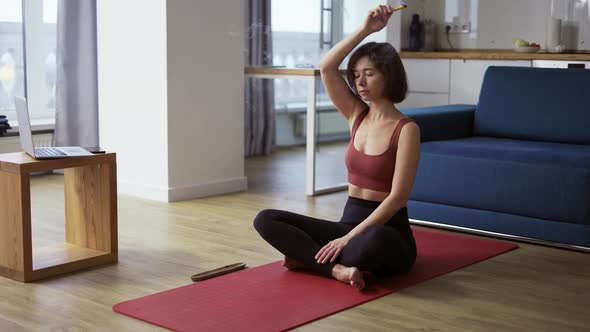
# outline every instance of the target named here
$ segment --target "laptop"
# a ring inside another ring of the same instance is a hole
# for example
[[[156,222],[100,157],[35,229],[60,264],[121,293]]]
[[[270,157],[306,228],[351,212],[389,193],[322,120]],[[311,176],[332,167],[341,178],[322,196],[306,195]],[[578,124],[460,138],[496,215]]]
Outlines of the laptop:
[[[31,130],[29,113],[26,99],[21,97],[15,97],[15,101],[21,145],[24,151],[32,157],[36,159],[47,159],[66,158],[94,155],[83,148],[74,146],[66,147],[41,147],[35,148],[33,144],[32,132]]]

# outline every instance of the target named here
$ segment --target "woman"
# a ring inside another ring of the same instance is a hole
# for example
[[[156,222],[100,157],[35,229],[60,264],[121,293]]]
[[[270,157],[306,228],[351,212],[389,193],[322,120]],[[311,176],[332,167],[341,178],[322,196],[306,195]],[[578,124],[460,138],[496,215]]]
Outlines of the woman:
[[[419,162],[420,136],[419,127],[394,106],[405,98],[407,90],[406,75],[399,55],[392,46],[386,43],[368,43],[360,47],[352,54],[348,66],[347,76],[350,88],[337,69],[346,56],[367,36],[384,28],[393,12],[390,6],[381,5],[369,12],[362,26],[330,50],[320,64],[322,80],[333,103],[351,126],[351,138],[346,154],[346,164],[348,169],[349,195],[340,222],[328,221],[279,210],[262,210],[255,219],[254,226],[264,239],[286,256],[282,264],[290,269],[307,268],[346,283],[360,290],[365,286],[363,271],[379,276],[388,276],[408,271],[414,264],[416,257],[416,246],[409,223],[406,205],[414,182]]]

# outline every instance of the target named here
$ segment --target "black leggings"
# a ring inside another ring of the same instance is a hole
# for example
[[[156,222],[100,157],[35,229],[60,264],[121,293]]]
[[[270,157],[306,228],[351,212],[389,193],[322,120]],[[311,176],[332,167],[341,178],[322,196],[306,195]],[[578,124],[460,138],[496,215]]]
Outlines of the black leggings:
[[[409,223],[407,208],[403,208],[384,225],[378,225],[370,226],[361,233],[352,238],[344,248],[334,263],[318,264],[315,257],[318,251],[329,242],[345,235],[372,213],[379,206],[380,202],[349,197],[344,208],[343,215],[340,222],[335,222],[306,216],[286,211],[269,209],[261,211],[254,220],[254,227],[265,240],[287,257],[300,262],[311,269],[326,276],[331,276],[332,269],[337,264],[357,268],[362,271],[367,271],[379,276],[388,276],[404,272],[410,269],[416,260],[416,244]]]

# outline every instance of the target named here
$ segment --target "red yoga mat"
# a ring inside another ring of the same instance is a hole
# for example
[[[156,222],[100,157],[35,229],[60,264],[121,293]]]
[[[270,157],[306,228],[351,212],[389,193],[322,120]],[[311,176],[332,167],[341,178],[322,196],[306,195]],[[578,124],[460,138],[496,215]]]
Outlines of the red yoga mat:
[[[277,262],[237,272],[174,289],[113,305],[114,311],[166,328],[179,331],[273,331],[288,330],[326,316],[383,296],[398,290],[433,278],[517,248],[515,244],[496,240],[424,229],[413,229],[418,246],[418,257],[415,265],[409,273],[402,276],[374,280],[361,292],[346,284],[332,279],[304,272],[288,271]]]

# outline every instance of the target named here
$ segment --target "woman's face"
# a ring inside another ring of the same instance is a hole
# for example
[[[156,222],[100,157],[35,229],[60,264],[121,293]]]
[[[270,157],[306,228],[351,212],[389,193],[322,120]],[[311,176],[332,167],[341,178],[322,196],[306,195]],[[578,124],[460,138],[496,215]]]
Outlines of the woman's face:
[[[375,100],[384,96],[384,90],[385,82],[384,75],[379,71],[376,68],[367,56],[362,56],[356,63],[354,67],[355,86],[359,94],[363,100],[368,101]]]

